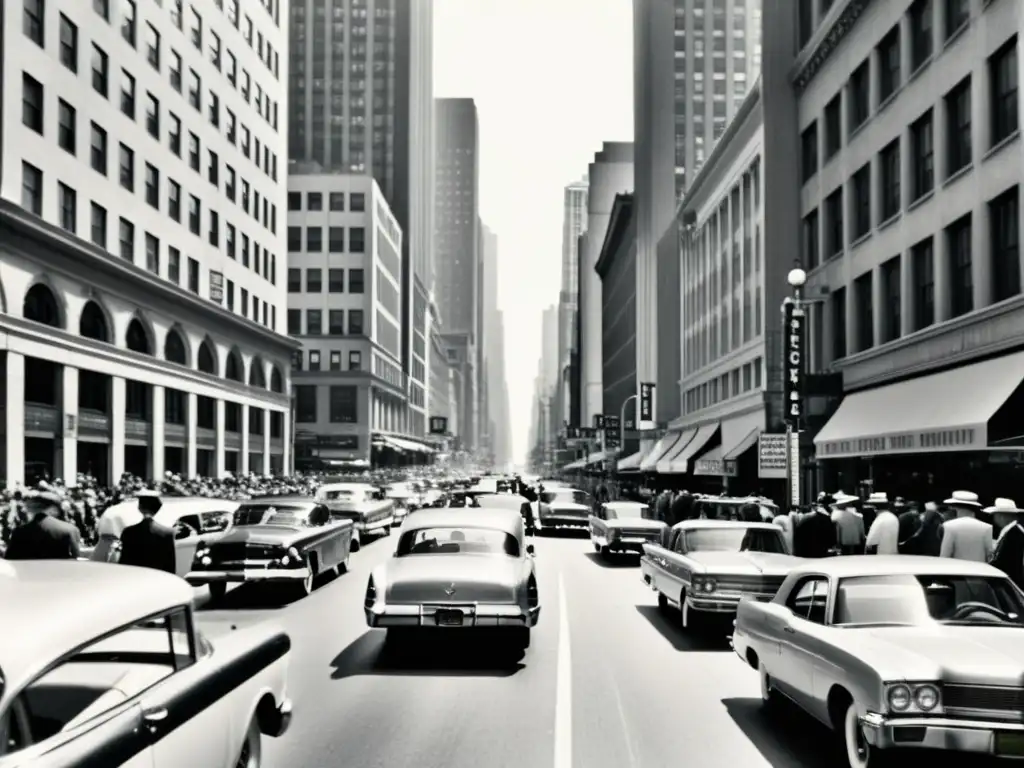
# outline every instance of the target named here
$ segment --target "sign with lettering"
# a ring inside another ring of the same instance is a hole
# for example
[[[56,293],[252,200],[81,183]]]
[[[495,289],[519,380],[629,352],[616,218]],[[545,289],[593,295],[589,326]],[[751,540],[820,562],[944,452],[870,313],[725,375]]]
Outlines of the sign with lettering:
[[[602,414],[594,414],[593,419],[593,425],[594,429],[599,431],[603,429],[605,425],[605,419],[606,417]]]
[[[619,415],[604,415],[604,428],[607,430],[619,431],[621,423]]]
[[[695,462],[694,476],[709,476],[736,477],[738,473],[737,462],[734,460],[710,459],[702,459]]]
[[[654,401],[656,384],[645,382],[640,384],[639,403],[639,421],[641,430],[649,430],[654,428],[654,410],[655,406]]]
[[[430,417],[429,428],[430,434],[434,434],[443,435],[448,433],[448,421],[447,417],[435,416]]]
[[[931,453],[976,450],[987,447],[987,424],[980,424],[967,427],[896,433],[889,435],[867,436],[817,442],[817,458],[841,458],[904,453]]]
[[[209,275],[209,294],[210,300],[216,303],[222,303],[224,296],[224,274],[218,271],[211,271]]]
[[[796,427],[802,415],[805,332],[806,311],[794,302],[788,300],[784,305],[784,326],[783,330],[785,363],[784,368],[784,417],[786,422]]]
[[[790,501],[791,509],[797,509],[801,503],[800,453],[799,436],[799,432],[794,430],[789,434],[790,442],[789,449],[791,473],[790,474]]]
[[[785,479],[787,466],[787,447],[785,434],[776,434],[762,433],[758,439],[758,476],[762,479]]]

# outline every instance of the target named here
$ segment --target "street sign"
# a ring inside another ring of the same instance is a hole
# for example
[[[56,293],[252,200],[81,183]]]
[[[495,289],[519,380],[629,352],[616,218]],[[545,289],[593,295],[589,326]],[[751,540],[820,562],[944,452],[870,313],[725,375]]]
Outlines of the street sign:
[[[758,476],[762,479],[785,479],[787,475],[787,456],[789,449],[787,445],[785,434],[772,434],[762,433],[758,439]]]
[[[794,302],[788,301],[784,306],[785,365],[784,370],[784,417],[787,423],[797,427],[802,414],[803,382],[803,373],[804,365],[803,356],[805,333],[805,309]]]
[[[791,472],[790,473],[790,499],[791,509],[795,510],[799,508],[801,501],[800,460],[800,455],[799,432],[794,430],[790,434],[790,443],[789,447]]]
[[[639,411],[640,430],[653,428],[654,414],[655,383],[645,382],[640,384]]]

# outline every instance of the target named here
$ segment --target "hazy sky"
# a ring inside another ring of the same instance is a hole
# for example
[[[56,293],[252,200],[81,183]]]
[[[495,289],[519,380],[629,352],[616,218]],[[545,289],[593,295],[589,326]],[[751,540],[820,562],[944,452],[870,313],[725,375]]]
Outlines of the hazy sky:
[[[474,97],[480,121],[480,215],[499,238],[499,304],[505,315],[506,367],[510,397],[514,456],[520,461],[526,455],[533,385],[541,352],[541,312],[559,300],[563,187],[581,177],[603,140],[632,140],[632,0],[435,0],[434,85],[436,97]]]

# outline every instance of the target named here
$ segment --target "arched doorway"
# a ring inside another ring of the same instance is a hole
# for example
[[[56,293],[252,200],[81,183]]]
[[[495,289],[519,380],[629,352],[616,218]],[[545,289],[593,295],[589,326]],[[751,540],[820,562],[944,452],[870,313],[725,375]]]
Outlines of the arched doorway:
[[[22,394],[25,410],[24,468],[26,481],[31,482],[46,478],[56,478],[63,474],[62,458],[63,440],[63,366],[52,359],[24,356],[24,389]],[[22,315],[24,319],[38,325],[63,330],[65,322],[61,304],[52,288],[44,282],[37,282],[30,287],[23,300]]]
[[[101,482],[109,482],[111,410],[111,376],[84,367],[78,370],[78,406],[76,460],[77,472],[97,478]],[[107,313],[97,300],[88,300],[83,308],[79,320],[79,333],[82,337],[106,344],[114,343],[113,334]]]

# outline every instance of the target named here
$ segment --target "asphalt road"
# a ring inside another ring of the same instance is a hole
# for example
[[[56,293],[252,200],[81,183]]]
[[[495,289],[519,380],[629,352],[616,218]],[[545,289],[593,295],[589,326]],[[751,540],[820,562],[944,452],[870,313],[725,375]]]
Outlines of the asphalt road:
[[[542,613],[532,646],[520,663],[468,646],[427,648],[413,658],[395,659],[381,653],[384,631],[366,629],[361,606],[368,573],[393,550],[393,539],[375,541],[353,556],[351,572],[321,586],[313,595],[281,607],[258,603],[244,585],[230,593],[222,606],[201,608],[201,624],[211,636],[257,621],[275,620],[292,635],[290,694],[296,704],[292,728],[282,739],[266,741],[265,764],[270,768],[577,768],[660,768],[684,764],[704,768],[823,768],[836,765],[824,729],[800,715],[770,721],[761,713],[757,677],[728,648],[726,640],[699,643],[687,639],[672,620],[658,613],[652,593],[642,584],[636,562],[609,566],[593,556],[588,539],[541,538],[536,541]]]

